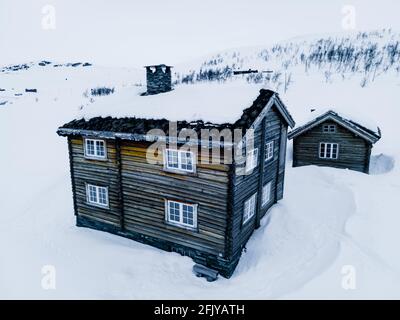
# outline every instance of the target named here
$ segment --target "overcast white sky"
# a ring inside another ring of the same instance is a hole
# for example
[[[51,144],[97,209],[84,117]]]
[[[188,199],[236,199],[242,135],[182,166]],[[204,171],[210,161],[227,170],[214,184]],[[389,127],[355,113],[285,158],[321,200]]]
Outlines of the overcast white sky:
[[[85,60],[105,65],[142,67],[142,65],[162,62],[175,64],[228,48],[265,44],[297,36],[330,32],[342,32],[343,6],[354,5],[356,12],[356,30],[367,30],[390,27],[400,32],[400,0],[301,0],[240,0],[109,0],[0,0],[0,65],[43,59],[63,61],[81,61]],[[55,6],[55,30],[44,30],[42,26],[43,15],[42,10],[45,5]]]

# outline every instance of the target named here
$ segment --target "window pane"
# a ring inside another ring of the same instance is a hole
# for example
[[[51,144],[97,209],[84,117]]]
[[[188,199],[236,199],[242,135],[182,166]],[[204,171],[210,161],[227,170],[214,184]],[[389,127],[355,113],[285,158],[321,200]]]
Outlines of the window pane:
[[[178,151],[172,150],[167,150],[167,166],[173,168],[178,168]]]
[[[271,187],[271,183],[266,184],[263,188],[262,201],[262,205],[263,205],[267,204],[270,200]]]
[[[254,194],[251,199],[251,207],[250,214],[252,217],[255,213],[255,211],[256,197]]]
[[[181,168],[188,171],[192,171],[193,169],[193,156],[191,152],[181,152]]]
[[[190,206],[183,204],[183,208],[182,213],[183,211],[183,222],[184,224],[193,225],[193,216],[194,210],[193,206]]]
[[[249,171],[257,167],[258,163],[258,148],[255,148],[255,149],[248,151],[246,161],[246,171]]]
[[[179,222],[180,220],[179,203],[173,202],[169,202],[169,220],[172,221]]]
[[[326,144],[326,157],[329,158],[331,157],[331,144],[327,143],[329,144]]]
[[[325,143],[321,143],[320,146],[320,157],[323,158],[325,157]]]
[[[100,204],[107,205],[108,203],[107,195],[107,191],[106,188],[100,187],[98,189],[99,198],[99,202]]]
[[[257,193],[256,193],[247,200],[244,204],[243,219],[243,223],[246,223],[251,217],[255,215],[256,205],[256,197]]]
[[[266,186],[263,187],[262,200],[262,204],[265,204],[267,201],[266,190]]]
[[[273,142],[271,142],[269,148],[269,158],[272,158],[273,156],[274,149],[273,148]]]
[[[266,160],[268,160],[272,158],[273,158],[273,154],[274,150],[273,145],[274,147],[273,141],[266,143]]]
[[[92,202],[96,203],[97,201],[97,196],[96,187],[91,185],[89,185],[89,201]]]
[[[86,154],[89,155],[95,155],[94,142],[93,140],[86,140]]]
[[[89,185],[89,201],[91,202],[95,202],[96,204],[97,200],[97,196],[96,187],[94,186]]]
[[[246,201],[244,207],[244,220],[245,222],[248,218],[249,214],[249,201]]]
[[[338,151],[338,144],[333,144],[332,149],[332,158],[337,159]]]
[[[96,141],[96,150],[97,156],[103,157],[105,156],[105,152],[104,143],[103,141]]]
[[[256,167],[258,164],[258,148],[257,148],[253,150],[252,161],[253,159],[253,167]]]

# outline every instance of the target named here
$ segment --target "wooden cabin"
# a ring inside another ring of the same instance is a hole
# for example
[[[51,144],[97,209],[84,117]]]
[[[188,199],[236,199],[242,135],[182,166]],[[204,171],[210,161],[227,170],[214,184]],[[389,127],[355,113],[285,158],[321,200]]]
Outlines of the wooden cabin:
[[[362,172],[369,174],[369,168],[372,145],[378,141],[382,136],[378,127],[375,131],[356,122],[345,118],[333,111],[329,110],[311,121],[297,128],[289,133],[288,138],[293,140],[293,167],[309,165],[326,166],[337,168],[344,168]]]
[[[287,133],[288,126],[293,127],[295,123],[276,92],[262,89],[249,104],[249,108],[242,108],[241,115],[234,123],[213,124],[202,121],[177,121],[178,130],[189,128],[199,132],[203,129],[254,129],[254,144],[251,150],[246,147],[244,152],[246,161],[242,163],[203,163],[204,148],[212,150],[213,144],[196,144],[194,152],[181,151],[181,146],[187,141],[178,139],[176,148],[167,147],[160,153],[162,160],[156,163],[149,163],[147,152],[150,145],[156,141],[172,139],[168,132],[169,120],[133,117],[96,117],[71,121],[58,129],[57,134],[67,137],[70,162],[74,208],[77,226],[97,229],[125,237],[169,251],[177,252],[190,257],[197,263],[218,271],[222,276],[231,277],[247,241],[271,206],[283,197]],[[135,99],[147,99],[156,94],[158,101],[167,101],[169,95],[179,94],[178,90],[157,94],[157,85],[151,85],[151,95],[143,95]],[[147,134],[152,129],[160,129],[167,133],[166,137]],[[224,147],[223,142],[217,141],[218,147]],[[165,68],[167,74],[171,68]],[[224,112],[231,109],[227,106]]]

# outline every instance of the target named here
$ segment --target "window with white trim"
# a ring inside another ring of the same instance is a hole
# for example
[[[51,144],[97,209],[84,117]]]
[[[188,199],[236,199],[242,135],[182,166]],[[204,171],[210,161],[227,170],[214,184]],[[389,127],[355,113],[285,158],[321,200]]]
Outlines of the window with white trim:
[[[323,125],[323,132],[326,133],[332,133],[336,132],[336,125]]]
[[[104,140],[92,139],[85,139],[85,157],[87,158],[102,159],[106,159],[106,145]]]
[[[187,172],[194,172],[195,170],[195,164],[194,153],[189,151],[183,151],[171,149],[166,149],[165,154],[166,158],[165,165],[167,169],[169,169]]]
[[[322,142],[324,143],[320,143],[319,156],[320,158],[325,159],[338,159],[339,147],[340,146],[336,143],[328,143]]]
[[[271,198],[271,181],[263,186],[262,193],[262,206],[264,206],[268,204],[270,202]]]
[[[248,172],[252,170],[258,166],[258,148],[255,148],[247,152],[246,163],[246,172]]]
[[[256,210],[256,197],[257,193],[254,193],[249,199],[245,201],[244,205],[243,218],[243,224],[244,224],[250,220],[255,214]]]
[[[274,154],[274,141],[269,141],[271,142],[267,142],[265,146],[265,161],[267,161],[273,158]]]
[[[193,228],[197,228],[197,205],[167,200],[166,203],[166,220],[169,222],[179,226]]]
[[[108,188],[106,187],[102,187],[90,184],[87,184],[86,187],[87,198],[87,202],[90,204],[104,207],[108,207],[109,203],[108,194]]]

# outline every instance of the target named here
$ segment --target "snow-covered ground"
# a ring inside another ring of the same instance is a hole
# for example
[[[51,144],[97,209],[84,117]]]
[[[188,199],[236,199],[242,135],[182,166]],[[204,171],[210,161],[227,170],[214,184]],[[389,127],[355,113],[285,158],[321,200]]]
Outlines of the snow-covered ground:
[[[298,124],[309,117],[309,109],[315,107],[328,107],[342,109],[358,118],[368,117],[378,123],[382,131],[382,139],[373,147],[372,174],[368,175],[346,170],[316,167],[291,168],[291,156],[289,147],[284,199],[271,209],[271,221],[267,226],[264,220],[261,228],[254,233],[232,278],[209,283],[192,275],[192,259],[101,232],[75,227],[70,183],[68,157],[66,140],[55,135],[57,127],[71,120],[84,108],[94,106],[84,92],[98,86],[109,86],[126,90],[144,81],[144,70],[135,70],[94,67],[34,67],[29,70],[0,74],[0,99],[0,195],[0,298],[129,298],[192,299],[237,298],[242,299],[293,298],[400,298],[400,255],[397,245],[400,241],[400,221],[397,198],[400,193],[400,152],[397,134],[400,115],[400,79],[395,72],[388,72],[362,88],[360,84],[362,76],[355,75],[344,80],[333,75],[329,82],[318,72],[307,75],[301,70],[293,70],[294,82],[286,93],[279,92]],[[42,289],[42,268],[47,265],[54,266],[56,271],[56,290]],[[355,271],[355,290],[345,290],[342,285],[348,270]],[[38,93],[24,93],[25,88],[38,88]],[[94,101],[108,98],[94,96]]]

